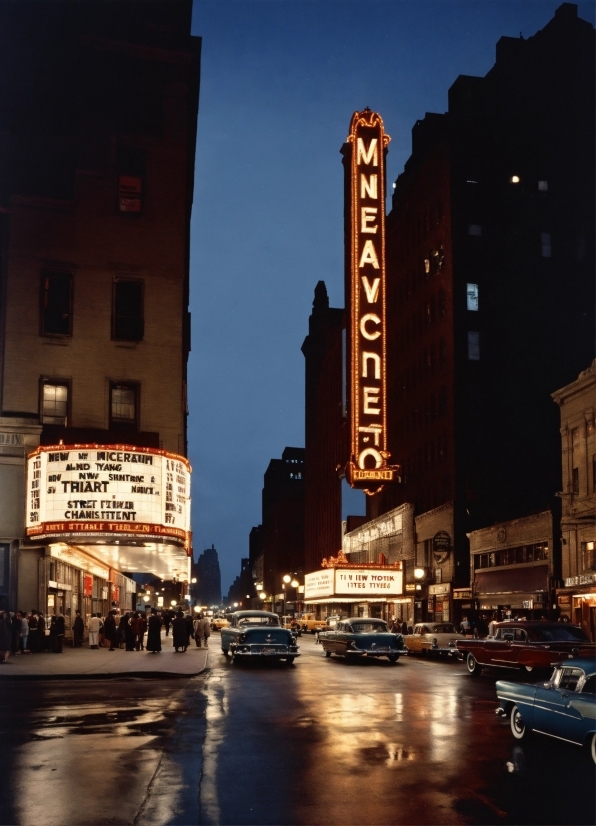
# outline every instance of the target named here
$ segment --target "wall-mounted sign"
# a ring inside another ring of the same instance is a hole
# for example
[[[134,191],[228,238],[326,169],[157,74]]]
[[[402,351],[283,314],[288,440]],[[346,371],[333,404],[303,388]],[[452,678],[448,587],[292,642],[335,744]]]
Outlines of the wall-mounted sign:
[[[469,600],[473,598],[472,588],[463,588],[461,589],[453,589],[453,598],[456,600]]]
[[[444,531],[438,531],[433,538],[433,555],[436,563],[441,564],[445,562],[449,556],[451,549],[451,539],[448,533]]]
[[[331,596],[356,596],[365,598],[371,596],[392,597],[401,595],[403,591],[403,571],[393,568],[367,568],[341,567],[325,569],[305,575],[305,600]]]
[[[379,492],[386,483],[399,481],[400,468],[388,464],[389,454],[387,450],[385,265],[385,154],[390,138],[384,131],[383,121],[379,114],[367,109],[353,114],[347,141],[342,150],[349,184],[346,188],[346,297],[350,310],[348,333],[348,359],[347,372],[349,384],[350,457],[346,467],[346,477],[351,487],[364,489],[369,495]]]
[[[166,536],[188,543],[190,527],[190,465],[185,458],[161,450],[120,445],[106,446],[90,445],[72,446],[39,447],[28,458],[26,535],[36,537],[70,537],[77,535],[107,534],[142,537]]]
[[[442,595],[449,594],[451,589],[450,583],[442,583],[440,584],[433,584],[428,586],[428,595]]]

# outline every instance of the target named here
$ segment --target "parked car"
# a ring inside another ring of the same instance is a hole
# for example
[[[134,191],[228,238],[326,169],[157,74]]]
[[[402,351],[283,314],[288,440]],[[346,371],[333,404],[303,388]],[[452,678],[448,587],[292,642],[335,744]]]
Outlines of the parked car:
[[[319,637],[321,633],[332,630],[336,628],[338,622],[342,619],[341,615],[331,615],[326,618],[325,622],[325,626],[316,630],[316,642],[319,643],[320,641]]]
[[[296,657],[300,656],[295,637],[289,629],[282,628],[277,614],[269,612],[254,610],[246,610],[233,613],[230,617],[230,626],[221,629],[221,648],[225,656],[231,655],[233,659],[274,658],[283,660],[289,664],[293,663]]]
[[[426,655],[437,655],[450,656],[454,658],[459,658],[457,646],[457,641],[466,639],[465,635],[457,631],[454,625],[446,622],[438,623],[427,622],[416,624],[411,635],[407,635],[404,639],[407,648],[410,653]]]
[[[211,629],[215,631],[221,631],[221,629],[225,627],[229,627],[230,623],[227,618],[219,617],[214,617],[211,621]]]
[[[287,628],[296,636],[301,636],[301,629],[297,619],[293,616],[286,615],[281,617],[280,623],[283,628]]]
[[[380,619],[362,618],[355,617],[338,621],[335,629],[319,633],[319,639],[327,658],[334,654],[347,658],[354,659],[369,657],[386,657],[393,663],[397,662],[399,656],[407,654],[402,635],[389,632],[386,622]]]
[[[308,632],[314,635],[319,630],[325,630],[326,626],[326,620],[317,620],[314,614],[303,614],[299,621],[300,627],[303,632]]]
[[[581,628],[570,624],[520,620],[496,623],[494,636],[483,639],[466,639],[457,641],[457,648],[465,658],[468,671],[473,675],[478,675],[484,666],[507,668],[519,668],[528,672],[538,669],[548,669],[554,661],[573,656],[596,657],[596,644],[591,642]]]
[[[593,658],[589,659],[567,659],[556,666],[550,680],[545,683],[518,683],[498,680],[496,684],[496,692],[500,704],[496,711],[499,716],[509,716],[512,735],[520,740],[530,732],[540,733],[578,745],[588,746],[592,759],[596,764],[596,663]]]

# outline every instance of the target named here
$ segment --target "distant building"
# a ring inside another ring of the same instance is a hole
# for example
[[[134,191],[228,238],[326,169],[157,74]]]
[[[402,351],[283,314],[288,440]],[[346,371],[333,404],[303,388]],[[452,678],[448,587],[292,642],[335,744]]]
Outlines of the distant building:
[[[592,640],[596,640],[596,425],[595,414],[596,388],[596,360],[590,367],[580,373],[577,379],[553,394],[553,399],[560,407],[562,458],[562,485],[559,494],[562,501],[561,533],[562,539],[562,586],[556,590],[557,604],[560,613],[568,616],[573,623],[580,624]]]
[[[340,469],[346,458],[347,430],[344,417],[343,380],[343,344],[344,310],[330,307],[325,283],[320,280],[316,286],[308,333],[301,348],[305,358],[305,480],[304,485],[305,507],[305,564],[307,572],[317,570],[323,558],[335,555],[342,546],[341,522],[342,508]]]
[[[283,601],[282,577],[287,574],[302,577],[304,570],[304,448],[285,447],[281,459],[272,459],[265,473],[262,495],[262,544],[264,589],[267,596],[267,604],[274,610],[281,607]]]
[[[222,599],[221,588],[221,577],[220,568],[217,550],[212,544],[211,548],[204,550],[192,567],[192,577],[196,578],[197,582],[193,584],[192,591],[196,604],[206,606],[219,605]]]
[[[0,133],[2,137],[0,196],[0,602],[13,608],[38,607],[48,613],[63,612],[68,626],[75,613],[134,607],[136,586],[123,572],[136,571],[168,580],[188,578],[190,549],[187,444],[187,358],[190,347],[189,284],[190,217],[193,198],[201,39],[190,36],[192,0],[119,0],[118,5],[77,0],[66,3],[1,3],[0,11],[3,44],[0,71],[6,81],[0,92]],[[40,452],[30,463],[28,489],[25,482],[27,455],[40,446]]]

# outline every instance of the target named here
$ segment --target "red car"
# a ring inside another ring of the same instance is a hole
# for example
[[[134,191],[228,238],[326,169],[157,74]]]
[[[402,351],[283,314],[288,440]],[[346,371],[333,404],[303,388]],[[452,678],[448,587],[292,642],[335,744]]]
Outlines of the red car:
[[[528,672],[538,669],[547,669],[555,662],[570,657],[582,656],[594,658],[596,654],[596,644],[591,642],[581,628],[569,624],[540,621],[507,621],[496,624],[494,634],[484,639],[466,639],[457,641],[457,648],[465,658],[468,672],[476,677],[485,666],[505,668],[519,668]]]

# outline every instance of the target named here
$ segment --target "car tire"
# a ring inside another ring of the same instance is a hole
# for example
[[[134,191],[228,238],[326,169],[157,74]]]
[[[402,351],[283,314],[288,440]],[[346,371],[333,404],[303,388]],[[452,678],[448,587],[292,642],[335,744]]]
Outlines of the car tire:
[[[331,651],[329,650],[325,650],[324,653],[325,657],[327,658],[331,657]]]
[[[482,672],[482,667],[471,653],[468,653],[466,659],[466,663],[469,674],[473,676],[477,676]]]
[[[591,757],[594,764],[596,764],[596,733],[592,733],[589,737],[588,742]]]
[[[229,657],[229,651],[227,647],[225,648],[222,647],[222,651],[225,657]]]
[[[521,740],[526,736],[527,732],[526,724],[524,723],[522,715],[516,704],[511,708],[510,723],[511,731],[515,739]]]
[[[295,658],[294,656],[290,656],[285,658],[285,663],[288,665],[290,665],[294,663]]]
[[[399,655],[395,654],[391,655],[388,655],[388,659],[391,664],[395,664],[398,660],[399,659]]]

